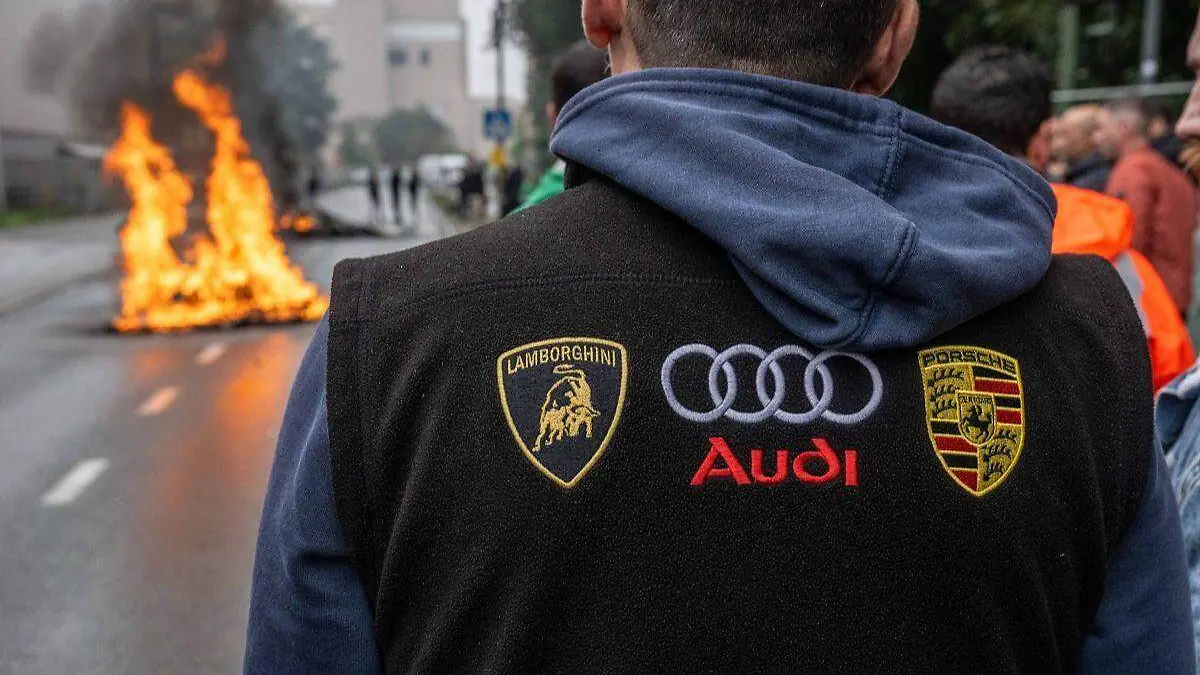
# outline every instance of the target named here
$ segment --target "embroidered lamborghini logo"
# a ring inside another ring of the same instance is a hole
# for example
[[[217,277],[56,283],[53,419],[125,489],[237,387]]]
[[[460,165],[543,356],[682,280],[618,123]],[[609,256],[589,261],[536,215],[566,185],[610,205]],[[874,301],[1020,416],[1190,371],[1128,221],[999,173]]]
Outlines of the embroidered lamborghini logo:
[[[937,457],[948,474],[964,489],[980,497],[997,488],[1011,474],[1021,454],[1025,434],[1022,386],[1018,361],[1002,353],[975,347],[955,346],[924,350],[919,355],[924,389],[927,426]]]
[[[593,439],[593,420],[602,415],[593,405],[591,388],[586,379],[586,372],[570,364],[561,364],[554,367],[553,374],[562,376],[550,389],[541,408],[538,436],[531,451],[535,454],[555,443],[569,438],[574,439],[586,428],[586,439]]]
[[[526,345],[507,352],[497,359],[497,377],[501,402],[508,425],[525,457],[549,478],[564,488],[573,488],[591,470],[611,441],[624,405],[628,374],[626,349],[618,343],[592,338],[560,338]]]

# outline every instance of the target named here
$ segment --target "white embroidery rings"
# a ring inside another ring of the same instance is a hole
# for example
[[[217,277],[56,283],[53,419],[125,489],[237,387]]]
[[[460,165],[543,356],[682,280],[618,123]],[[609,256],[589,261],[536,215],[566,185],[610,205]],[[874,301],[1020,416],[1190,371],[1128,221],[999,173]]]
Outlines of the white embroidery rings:
[[[810,350],[797,346],[783,346],[770,353],[754,345],[740,344],[719,353],[709,345],[693,344],[678,348],[667,357],[661,371],[661,382],[668,404],[676,414],[692,422],[706,424],[724,417],[741,424],[759,424],[773,418],[788,425],[803,425],[813,423],[819,418],[834,424],[853,425],[866,420],[876,411],[882,401],[883,393],[882,376],[877,366],[865,355],[828,350],[815,355]],[[845,413],[831,410],[834,397],[835,381],[828,362],[839,357],[856,361],[866,370],[871,382],[871,396],[858,411]],[[708,388],[714,407],[707,411],[692,410],[679,401],[673,383],[674,369],[680,360],[693,355],[707,357],[713,361],[707,376]],[[755,377],[755,390],[763,409],[755,412],[737,410],[733,408],[739,389],[739,382],[731,362],[742,355],[761,359]],[[802,358],[807,361],[803,376],[804,392],[812,408],[805,412],[793,412],[782,409],[787,396],[787,377],[780,362],[790,358]],[[817,376],[821,379],[820,394],[817,387]]]

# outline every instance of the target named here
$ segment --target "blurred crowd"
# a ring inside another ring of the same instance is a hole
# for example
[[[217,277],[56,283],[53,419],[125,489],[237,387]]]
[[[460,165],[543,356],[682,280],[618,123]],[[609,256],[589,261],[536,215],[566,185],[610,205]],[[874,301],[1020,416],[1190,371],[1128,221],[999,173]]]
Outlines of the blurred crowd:
[[[1045,168],[1047,176],[1052,182],[1106,194],[1127,204],[1131,218],[1127,227],[1107,232],[1093,223],[1082,236],[1096,240],[1129,237],[1128,243],[1118,241],[1118,248],[1128,248],[1147,261],[1161,279],[1171,304],[1161,303],[1187,321],[1193,300],[1194,278],[1194,237],[1197,226],[1197,188],[1189,174],[1184,142],[1175,133],[1175,121],[1168,107],[1158,100],[1128,98],[1104,105],[1090,104],[1071,107],[1048,124],[1050,160]],[[1191,365],[1194,356],[1189,338],[1182,327],[1174,328],[1172,355],[1159,357],[1171,359],[1156,372],[1156,385],[1160,388]]]

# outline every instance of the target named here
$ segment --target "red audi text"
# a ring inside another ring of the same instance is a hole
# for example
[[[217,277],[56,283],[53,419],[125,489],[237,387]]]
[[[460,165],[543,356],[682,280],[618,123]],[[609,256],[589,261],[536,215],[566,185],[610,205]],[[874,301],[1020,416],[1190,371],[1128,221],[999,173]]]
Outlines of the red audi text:
[[[710,482],[732,482],[738,485],[780,485],[791,479],[810,485],[824,485],[840,480],[847,487],[859,487],[858,452],[848,448],[840,456],[825,439],[811,438],[812,449],[799,452],[783,449],[768,453],[760,449],[750,449],[748,467],[737,455],[723,437],[709,438],[711,448],[690,482],[692,486],[703,486]]]

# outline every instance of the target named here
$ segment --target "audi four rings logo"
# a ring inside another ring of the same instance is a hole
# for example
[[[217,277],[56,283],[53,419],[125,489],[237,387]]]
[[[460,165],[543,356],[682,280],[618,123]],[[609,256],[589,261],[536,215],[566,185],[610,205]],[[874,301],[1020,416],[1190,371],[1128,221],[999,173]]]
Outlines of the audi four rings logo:
[[[681,347],[670,354],[662,365],[661,382],[668,404],[682,418],[698,423],[711,423],[723,417],[744,424],[758,424],[773,418],[786,424],[801,425],[810,424],[819,418],[834,424],[851,425],[863,422],[877,410],[883,398],[882,376],[877,366],[866,356],[846,352],[826,351],[816,354],[800,346],[783,346],[769,353],[757,346],[746,344],[737,345],[719,353],[712,347],[700,343]],[[681,403],[676,395],[673,379],[675,366],[687,357],[702,357],[713,361],[707,373],[707,387],[714,407],[708,410],[692,410]],[[866,370],[871,382],[871,392],[868,401],[857,411],[836,411],[832,409],[835,390],[835,383],[830,363],[850,361]],[[740,384],[731,362],[741,356],[760,359],[754,379],[755,391],[763,409],[754,412],[734,410]],[[789,411],[782,409],[788,393],[788,379],[781,364],[789,359],[804,360],[805,366],[802,377],[804,392],[811,407],[808,411]],[[817,384],[818,377],[820,381],[819,394]]]

